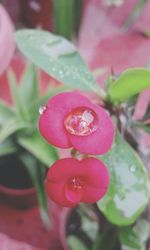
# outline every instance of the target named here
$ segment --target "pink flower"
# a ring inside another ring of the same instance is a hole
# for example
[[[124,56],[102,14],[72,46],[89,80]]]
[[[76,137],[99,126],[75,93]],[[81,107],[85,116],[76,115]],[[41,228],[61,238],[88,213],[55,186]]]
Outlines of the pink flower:
[[[2,74],[7,67],[10,62],[11,59],[14,53],[15,48],[14,33],[14,28],[9,16],[4,7],[0,4],[0,75]]]
[[[87,158],[80,161],[76,159],[72,158],[67,158],[56,161],[49,170],[47,175],[46,188],[48,194],[51,199],[55,202],[62,206],[71,207],[76,205],[80,202],[93,203],[97,201],[103,197],[106,192],[108,188],[109,182],[109,174],[105,166],[102,161],[94,158]]]
[[[65,92],[57,95],[50,99],[47,104],[42,110],[39,122],[39,129],[42,135],[49,143],[61,148],[68,148],[73,147],[79,151],[83,153],[90,154],[103,154],[107,152],[110,148],[113,142],[114,134],[114,130],[112,122],[109,116],[103,108],[90,102],[89,99],[77,93],[73,92]]]

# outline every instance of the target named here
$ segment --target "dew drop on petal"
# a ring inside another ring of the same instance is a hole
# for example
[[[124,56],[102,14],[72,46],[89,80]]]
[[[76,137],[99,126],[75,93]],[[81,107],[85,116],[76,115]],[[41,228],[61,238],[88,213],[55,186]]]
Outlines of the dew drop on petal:
[[[41,106],[39,109],[39,113],[42,115],[44,111],[45,111],[47,107],[45,106]]]
[[[69,113],[65,120],[64,124],[67,131],[71,134],[79,136],[86,136],[91,134],[97,130],[98,126],[98,119],[97,115],[92,109],[85,107],[77,107],[79,108],[75,108],[71,113]]]

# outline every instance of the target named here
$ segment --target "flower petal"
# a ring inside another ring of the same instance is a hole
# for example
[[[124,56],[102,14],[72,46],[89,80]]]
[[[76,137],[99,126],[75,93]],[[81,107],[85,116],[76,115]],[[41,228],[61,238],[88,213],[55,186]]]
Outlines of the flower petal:
[[[81,202],[90,203],[94,203],[101,199],[105,194],[107,191],[107,189],[106,188],[102,189],[104,188],[94,188],[90,186],[87,185],[84,189],[84,193],[81,199]]]
[[[104,109],[101,107],[97,105],[93,105],[93,104],[90,106],[97,115],[99,120],[99,122],[98,127],[96,131],[87,136],[75,136],[71,134],[68,133],[68,136],[74,148],[75,148],[81,152],[83,153],[90,154],[104,154],[109,150],[112,145],[114,137],[114,128],[111,119]]]
[[[70,207],[74,206],[81,201],[84,202],[94,202],[98,200],[106,193],[109,183],[109,174],[103,162],[97,159],[90,157],[92,158],[87,158],[80,161],[76,159],[72,158],[67,158],[59,160],[52,165],[48,172],[47,176],[46,189],[50,198],[57,203],[62,206],[66,206]]]
[[[55,183],[59,183],[61,182],[65,183],[71,179],[77,176],[83,176],[84,174],[84,170],[82,166],[81,165],[80,161],[76,160],[78,159],[70,158],[64,158],[66,159],[61,159],[55,162],[51,167],[48,172],[47,177],[48,180]]]
[[[61,206],[70,207],[72,207],[76,205],[76,203],[74,203],[67,199],[64,192],[64,184],[62,183],[53,183],[49,181],[47,181],[46,184],[46,190],[48,194],[49,197],[55,202]]]
[[[66,92],[57,95],[50,99],[47,105],[47,107],[44,111],[40,117],[39,124],[39,129],[43,137],[50,143],[58,147],[65,148],[71,147],[71,144],[68,138],[68,135],[66,130],[64,126],[64,121],[66,117],[74,108],[87,105],[91,102],[85,97],[77,93],[73,92]]]
[[[3,6],[4,5],[0,4],[0,49],[0,76],[7,67],[10,62],[10,61],[13,56],[15,49],[15,48],[14,29],[13,24],[7,12]]]
[[[93,158],[87,158],[83,160],[82,159],[81,164],[84,164],[84,169],[86,176],[86,184],[84,187],[84,191],[83,195],[81,199],[82,202],[91,203],[95,202],[102,198],[107,191],[109,184],[109,173],[106,167],[103,162],[97,159]]]
[[[71,189],[69,185],[66,185],[65,190],[65,194],[68,201],[69,199],[69,201],[77,204],[78,203],[81,201],[83,194],[83,193],[84,192],[82,187],[80,190],[76,190],[72,188]]]
[[[98,159],[91,157],[90,158],[86,158],[81,161],[81,164],[84,165],[85,176],[86,180],[86,184],[94,188],[98,188],[107,189],[107,188],[109,184],[109,173],[106,167],[102,161]]]

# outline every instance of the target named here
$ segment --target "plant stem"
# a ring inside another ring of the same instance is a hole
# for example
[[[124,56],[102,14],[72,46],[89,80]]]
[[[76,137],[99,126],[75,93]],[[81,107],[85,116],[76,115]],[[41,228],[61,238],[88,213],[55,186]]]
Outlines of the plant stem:
[[[117,234],[118,236],[117,230],[113,225],[109,224],[108,223],[106,229],[102,232],[98,234],[94,244],[92,250],[105,250],[103,249],[112,250],[116,250],[116,246],[118,243]]]
[[[75,4],[74,9],[75,9],[74,24],[74,29],[77,36],[78,34],[78,33],[80,26],[81,16],[82,14],[83,0],[74,0],[74,6]]]
[[[71,39],[73,31],[74,15],[74,0],[53,0],[53,13],[54,27],[54,31],[58,34],[63,36],[69,39]]]

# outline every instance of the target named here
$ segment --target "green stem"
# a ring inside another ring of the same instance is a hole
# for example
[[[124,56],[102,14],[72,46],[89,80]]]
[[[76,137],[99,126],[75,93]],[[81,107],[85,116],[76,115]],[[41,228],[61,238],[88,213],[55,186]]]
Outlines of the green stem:
[[[115,227],[113,225],[109,224],[107,224],[107,226],[103,232],[100,234],[99,232],[98,234],[94,244],[92,250],[105,250],[103,249],[112,250],[116,250],[116,246],[118,243],[117,231]]]
[[[74,7],[75,11],[74,22],[74,29],[77,36],[79,31],[80,25],[80,23],[82,14],[83,4],[83,0],[74,0]]]
[[[73,38],[72,37],[73,30],[74,16],[74,0],[53,0],[53,15],[54,27],[54,31],[58,34],[63,36],[69,39]]]
[[[119,244],[118,234],[118,230],[117,226],[115,226],[109,223],[105,217],[98,209],[97,204],[94,204],[93,207],[98,216],[98,221],[100,228],[97,234],[97,236],[95,241],[93,244],[92,250],[113,250],[120,249]]]

